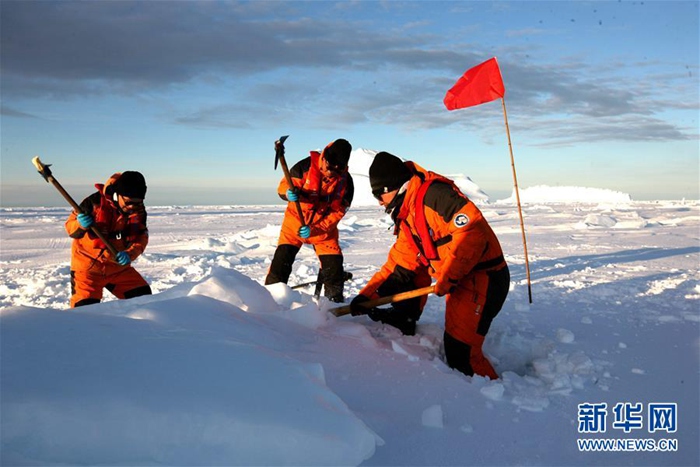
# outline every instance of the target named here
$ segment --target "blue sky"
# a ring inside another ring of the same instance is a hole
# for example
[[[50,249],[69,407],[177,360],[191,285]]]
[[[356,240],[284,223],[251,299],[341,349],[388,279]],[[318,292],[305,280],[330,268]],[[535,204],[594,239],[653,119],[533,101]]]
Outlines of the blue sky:
[[[444,109],[443,96],[465,70],[491,57],[498,57],[506,89],[505,99],[520,189],[538,185],[575,185],[624,191],[636,199],[700,199],[699,108],[699,2],[648,1],[456,2],[423,1],[285,2],[129,2],[1,1],[1,206],[65,205],[59,194],[39,178],[30,161],[34,155],[53,165],[54,175],[78,199],[115,171],[140,170],[148,179],[150,204],[235,204],[279,202],[274,191],[282,173],[274,170],[273,142],[281,135],[291,134],[286,146],[290,165],[336,138],[347,138],[354,147],[388,151],[441,173],[469,175],[493,200],[509,196],[513,182],[501,101],[451,112]]]

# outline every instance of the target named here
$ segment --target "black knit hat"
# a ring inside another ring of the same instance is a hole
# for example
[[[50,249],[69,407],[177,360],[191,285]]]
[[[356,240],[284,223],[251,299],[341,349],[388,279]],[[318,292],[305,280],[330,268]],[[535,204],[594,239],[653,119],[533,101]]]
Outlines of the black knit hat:
[[[373,195],[377,198],[383,194],[398,189],[414,175],[401,159],[387,152],[379,152],[375,157],[369,169],[369,177]]]
[[[327,146],[323,152],[324,157],[331,167],[342,170],[343,170],[347,167],[352,147],[348,141],[344,139],[338,139]]]
[[[119,176],[114,185],[115,192],[123,196],[130,198],[137,198],[141,199],[145,198],[147,188],[144,176],[140,172],[134,171],[125,171]]]

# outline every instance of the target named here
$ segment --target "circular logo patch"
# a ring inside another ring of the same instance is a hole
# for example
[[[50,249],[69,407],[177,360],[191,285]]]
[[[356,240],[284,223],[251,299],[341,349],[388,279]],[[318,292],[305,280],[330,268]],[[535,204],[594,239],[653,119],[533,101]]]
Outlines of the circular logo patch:
[[[454,218],[454,222],[455,226],[459,228],[464,227],[469,223],[469,218],[467,215],[463,214],[459,214]]]

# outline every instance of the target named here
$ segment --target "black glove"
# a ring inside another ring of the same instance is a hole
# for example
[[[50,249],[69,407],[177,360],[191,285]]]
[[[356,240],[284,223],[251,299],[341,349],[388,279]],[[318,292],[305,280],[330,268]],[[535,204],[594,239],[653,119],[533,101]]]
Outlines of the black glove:
[[[369,309],[360,305],[362,303],[366,302],[370,300],[369,298],[360,294],[353,298],[350,304],[351,315],[356,316],[363,315],[368,313]]]

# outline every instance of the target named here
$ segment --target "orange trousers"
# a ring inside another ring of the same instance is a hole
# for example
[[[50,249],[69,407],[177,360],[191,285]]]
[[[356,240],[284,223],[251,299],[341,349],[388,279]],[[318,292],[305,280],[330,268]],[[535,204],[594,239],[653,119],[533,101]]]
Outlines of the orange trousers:
[[[103,289],[106,289],[119,299],[131,298],[143,295],[150,295],[151,291],[150,287],[144,278],[132,266],[127,266],[114,273],[106,275],[106,274],[94,271],[71,271],[71,295],[70,304],[71,308],[100,302],[103,296]]]

